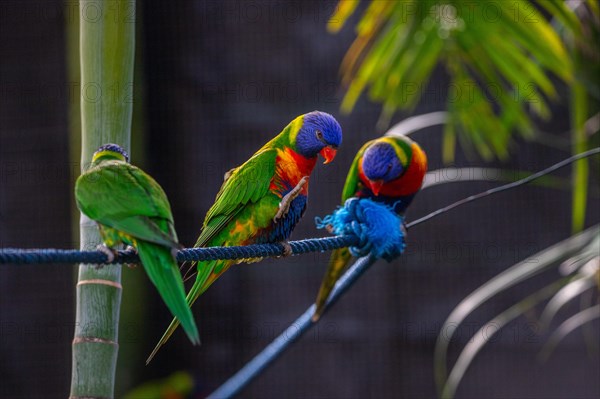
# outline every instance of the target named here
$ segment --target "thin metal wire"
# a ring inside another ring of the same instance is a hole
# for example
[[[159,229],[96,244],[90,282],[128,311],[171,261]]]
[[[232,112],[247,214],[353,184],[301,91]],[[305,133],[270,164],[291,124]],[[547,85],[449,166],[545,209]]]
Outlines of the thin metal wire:
[[[543,176],[553,172],[570,164],[578,160],[595,155],[600,153],[600,147],[598,147],[587,151],[574,155],[543,170],[535,173],[520,180],[503,185],[468,197],[453,203],[407,224],[407,228],[420,224],[433,218],[439,215],[447,212],[459,206],[493,194],[512,189],[531,182]]]

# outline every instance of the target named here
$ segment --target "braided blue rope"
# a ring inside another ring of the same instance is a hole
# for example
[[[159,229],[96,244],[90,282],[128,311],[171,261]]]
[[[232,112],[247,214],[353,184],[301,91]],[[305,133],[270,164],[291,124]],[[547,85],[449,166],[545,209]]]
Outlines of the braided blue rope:
[[[95,264],[108,264],[107,254],[97,251],[64,250],[56,249],[20,249],[6,248],[0,250],[0,264],[82,263]],[[280,244],[257,244],[245,246],[190,248],[180,250],[177,254],[178,262],[193,261],[202,261],[222,259],[241,259],[278,256],[283,255],[284,247]],[[308,239],[289,242],[294,255],[321,251],[321,252],[359,244],[359,237],[352,235]],[[118,255],[112,263],[139,263],[139,255],[129,251],[118,251]]]
[[[38,263],[82,263],[99,264],[108,263],[107,255],[99,251],[60,250],[54,249],[31,249],[31,250],[7,248],[0,250],[0,264],[11,263],[15,264]],[[257,257],[279,256],[283,254],[283,246],[276,244],[264,244],[241,247],[218,247],[187,249],[178,252],[177,260],[181,262],[199,260],[199,261],[221,259],[239,259]],[[577,161],[600,153],[600,146],[570,157],[545,169],[520,180],[471,196],[442,208],[406,225],[406,228],[420,224],[430,219],[457,207],[486,196],[514,188],[528,183]],[[297,254],[315,251],[325,251],[345,247],[357,247],[355,252],[359,252],[364,245],[368,246],[363,236],[353,235],[354,226],[341,235],[335,237],[311,239],[290,242],[293,254]],[[113,263],[135,263],[140,261],[137,255],[131,252],[119,251],[118,255]],[[403,243],[398,248],[403,250]],[[386,253],[383,257],[387,259],[388,253]],[[372,245],[370,249],[376,249]]]

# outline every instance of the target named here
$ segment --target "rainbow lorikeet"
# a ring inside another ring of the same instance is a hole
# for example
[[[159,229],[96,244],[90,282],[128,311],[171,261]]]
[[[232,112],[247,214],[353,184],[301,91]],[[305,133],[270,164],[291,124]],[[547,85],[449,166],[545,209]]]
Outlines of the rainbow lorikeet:
[[[78,178],[75,187],[75,195],[77,204],[82,213],[98,223],[101,236],[105,246],[99,248],[108,255],[111,262],[115,257],[110,248],[122,243],[131,246],[137,251],[146,272],[172,314],[181,322],[188,337],[195,344],[199,343],[199,334],[191,310],[186,302],[183,281],[174,255],[181,246],[178,242],[170,206],[164,191],[155,180],[140,169],[128,163],[128,154],[116,144],[108,144],[100,147],[93,155],[90,168]]]
[[[384,137],[370,141],[363,145],[356,155],[348,173],[342,195],[342,204],[351,197],[366,198],[389,205],[398,214],[403,215],[406,209],[420,188],[427,170],[427,156],[417,143],[405,136],[395,136],[393,137]],[[346,248],[334,250],[329,261],[328,268],[320,288],[316,302],[316,309],[312,320],[317,321],[323,312],[326,301],[335,284],[352,257],[350,251]]]
[[[342,131],[340,125],[333,116],[323,112],[315,111],[297,117],[278,135],[266,144],[242,165],[229,171],[212,207],[207,212],[201,233],[194,247],[217,246],[228,246],[282,242],[288,254],[290,249],[286,241],[305,211],[308,195],[308,179],[317,161],[317,157],[320,153],[328,164],[332,161],[342,140]],[[202,262],[192,265],[197,267],[197,277],[187,297],[190,307],[202,293],[223,273],[232,265],[242,261],[220,260]],[[168,340],[179,324],[178,320],[174,319],[148,358],[147,363],[151,360],[161,346]],[[243,261],[253,262],[261,259],[249,259]]]

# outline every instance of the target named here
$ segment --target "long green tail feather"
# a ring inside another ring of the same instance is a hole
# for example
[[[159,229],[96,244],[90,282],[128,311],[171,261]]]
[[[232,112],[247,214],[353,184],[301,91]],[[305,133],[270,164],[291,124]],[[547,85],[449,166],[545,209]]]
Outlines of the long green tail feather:
[[[143,265],[150,279],[156,287],[163,300],[175,318],[181,322],[186,333],[192,343],[196,345],[200,343],[199,333],[192,313],[185,296],[185,290],[177,264],[171,253],[170,249],[156,244],[144,242],[138,242],[136,246]]]
[[[350,252],[347,248],[343,248],[333,251],[331,256],[326,274],[321,286],[317,297],[315,314],[313,316],[313,321],[317,321],[323,313],[326,302],[336,282],[348,264],[352,256]]]
[[[215,279],[216,278],[209,279],[213,273],[213,270],[221,263],[233,263],[230,261],[210,261],[208,262],[202,262],[198,268],[198,275],[186,298],[187,303],[190,308],[201,294],[206,290]],[[145,364],[149,364],[160,348],[166,343],[177,328],[180,323],[178,319],[174,318],[161,338],[147,359]],[[225,266],[220,268],[222,273],[228,268]]]
[[[160,348],[164,345],[174,332],[180,324],[178,318],[173,318],[173,319],[165,332],[151,353],[146,360],[146,365],[148,365],[157,353]]]

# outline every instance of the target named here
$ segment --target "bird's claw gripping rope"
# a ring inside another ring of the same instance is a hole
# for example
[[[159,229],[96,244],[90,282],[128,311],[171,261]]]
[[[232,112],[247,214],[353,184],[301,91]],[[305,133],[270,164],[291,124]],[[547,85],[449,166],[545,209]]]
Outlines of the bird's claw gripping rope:
[[[297,198],[301,191],[304,186],[308,181],[308,176],[303,176],[300,180],[296,186],[282,198],[281,202],[280,202],[278,211],[273,219],[274,222],[276,223],[289,212],[290,206],[292,201]]]
[[[136,268],[139,261],[138,254],[137,250],[133,246],[129,245],[126,247],[124,251],[121,251],[113,249],[104,244],[99,244],[96,248],[98,251],[106,255],[107,259],[106,264],[119,263],[123,263],[129,268]],[[100,269],[104,267],[104,263],[99,263],[95,265],[95,269]],[[132,258],[134,258],[134,261],[125,261]]]
[[[138,255],[138,251],[133,246],[129,245],[125,248],[125,253],[133,255]],[[125,264],[128,268],[133,269],[137,267],[138,265],[139,264],[134,262],[132,263],[125,263]]]
[[[283,249],[283,251],[281,255],[276,257],[287,257],[293,255],[293,250],[289,242],[287,241],[283,241],[279,242],[279,244]]]
[[[108,247],[108,246],[104,244],[100,244],[96,246],[96,249],[106,255],[107,261],[107,263],[113,263],[118,256],[118,252],[115,250]],[[98,264],[94,267],[97,269],[101,269],[103,266],[103,264]]]

